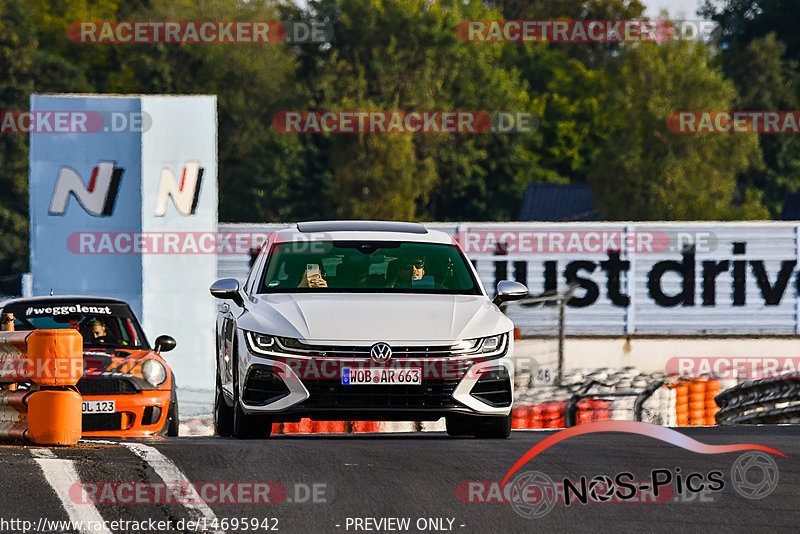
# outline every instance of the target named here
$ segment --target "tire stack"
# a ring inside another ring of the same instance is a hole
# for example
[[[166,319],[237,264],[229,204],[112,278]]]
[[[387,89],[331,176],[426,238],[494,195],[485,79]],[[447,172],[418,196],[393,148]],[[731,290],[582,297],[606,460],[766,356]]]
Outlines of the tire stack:
[[[599,421],[606,421],[611,419],[610,407],[613,401],[603,399],[591,398],[585,398],[578,402],[576,417],[576,424],[589,423]]]
[[[512,429],[539,429],[543,427],[542,418],[542,406],[538,405],[534,406],[530,405],[523,405],[512,409]]]
[[[542,408],[542,428],[564,428],[564,413],[566,405],[566,402],[561,402],[557,403],[551,403],[545,404]]]
[[[718,425],[747,424],[800,424],[800,378],[795,375],[746,381],[716,395],[716,402],[720,408],[715,418]]]
[[[675,426],[712,426],[716,424],[715,416],[719,409],[715,400],[720,390],[720,380],[709,380],[705,378],[700,378],[689,381],[678,382],[669,386],[675,396]]]
[[[633,367],[619,368],[575,369],[566,372],[561,386],[553,385],[548,386],[534,385],[530,373],[526,371],[519,372],[515,379],[515,389],[516,401],[512,413],[512,429],[563,428],[566,401],[575,394],[583,391],[586,384],[592,381],[600,382],[590,392],[597,395],[580,401],[576,415],[576,424],[589,422],[611,420],[633,420],[633,398],[615,398],[603,397],[608,393],[643,389],[654,380],[667,378],[664,373],[642,373]],[[666,420],[666,415],[660,414],[667,411],[666,389],[664,406],[656,408],[659,412],[658,424]]]

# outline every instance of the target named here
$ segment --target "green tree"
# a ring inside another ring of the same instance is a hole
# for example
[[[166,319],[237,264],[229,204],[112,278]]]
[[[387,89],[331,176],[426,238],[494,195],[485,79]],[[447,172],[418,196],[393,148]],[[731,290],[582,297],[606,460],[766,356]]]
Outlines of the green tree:
[[[720,60],[725,72],[735,83],[741,97],[736,103],[737,109],[759,111],[786,111],[797,110],[800,103],[800,75],[797,68],[800,63],[800,38],[794,23],[800,15],[800,3],[793,2],[742,0],[728,0],[714,2],[706,1],[700,12],[719,23],[718,44],[721,50]],[[745,170],[739,175],[740,188],[754,188],[763,191],[764,201],[773,216],[778,214],[787,193],[800,190],[800,137],[790,134],[763,134],[758,137],[765,165]]]
[[[479,2],[429,2],[421,0],[389,0],[381,3],[373,0],[310,1],[307,13],[332,22],[335,38],[331,47],[301,48],[299,78],[311,81],[309,109],[357,109],[365,105],[377,110],[480,111],[531,109],[528,95],[515,70],[505,68],[501,62],[502,46],[464,43],[456,37],[456,24],[465,19],[494,18],[498,15]],[[363,178],[357,178],[355,163],[340,167],[346,161],[361,162],[363,176],[370,176],[370,201],[387,205],[380,212],[387,218],[451,219],[456,218],[517,218],[523,187],[533,173],[534,162],[524,148],[526,141],[522,136],[475,134],[415,134],[408,139],[338,139],[316,134],[310,142],[332,171],[310,168],[303,187],[309,196],[317,190],[326,191],[325,205],[351,207],[333,211],[349,218],[359,213],[348,194],[363,190]],[[409,212],[408,204],[395,202],[402,195],[415,202],[416,208]],[[391,146],[397,151],[389,165],[383,156]]]
[[[0,242],[0,277],[25,271],[28,267],[28,186],[27,168],[28,145],[26,136],[19,134],[1,134],[0,141],[0,220],[2,235]],[[36,46],[24,25],[25,19],[22,3],[9,0],[1,0],[0,5],[0,70],[3,74],[0,84],[0,110],[28,110],[28,97],[34,86],[30,73],[35,62]]]
[[[104,84],[107,91],[114,92],[197,94],[216,94],[218,100],[219,220],[241,222],[280,221],[294,219],[297,214],[292,209],[298,201],[294,192],[296,182],[302,180],[304,148],[298,139],[277,132],[271,128],[272,117],[279,111],[297,108],[303,101],[304,89],[295,76],[296,62],[291,48],[285,44],[228,44],[224,43],[202,44],[183,43],[124,45],[115,47],[122,68],[112,72]],[[270,2],[243,2],[231,0],[199,4],[189,0],[155,0],[141,6],[130,14],[130,18],[156,20],[278,20],[277,8]]]
[[[613,130],[591,164],[590,179],[603,217],[616,220],[697,220],[766,218],[767,212],[760,203],[758,191],[746,191],[741,206],[731,206],[737,196],[736,174],[760,162],[756,135],[711,135],[674,133],[667,128],[666,119],[671,112],[683,110],[729,110],[737,97],[733,84],[725,79],[718,68],[713,67],[710,47],[704,44],[673,41],[658,46],[647,44],[625,47],[608,80],[606,113],[613,118]]]

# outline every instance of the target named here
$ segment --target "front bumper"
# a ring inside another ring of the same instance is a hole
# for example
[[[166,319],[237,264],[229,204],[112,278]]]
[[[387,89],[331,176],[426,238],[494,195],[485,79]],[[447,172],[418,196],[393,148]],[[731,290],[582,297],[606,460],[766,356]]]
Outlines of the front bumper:
[[[513,397],[514,370],[511,340],[502,357],[483,359],[478,355],[410,360],[396,358],[391,365],[399,368],[418,367],[423,368],[421,385],[343,385],[341,378],[341,369],[347,367],[383,368],[362,359],[308,357],[278,353],[267,355],[250,353],[243,338],[240,343],[239,364],[240,402],[244,413],[270,415],[274,421],[297,421],[304,417],[316,420],[436,420],[448,414],[503,416],[510,414]]]
[[[142,438],[154,436],[162,430],[167,420],[172,393],[168,390],[145,390],[135,394],[121,395],[87,395],[82,397],[84,401],[95,400],[115,400],[115,412],[106,414],[84,414],[82,418],[83,426],[82,435],[88,437],[119,437]]]

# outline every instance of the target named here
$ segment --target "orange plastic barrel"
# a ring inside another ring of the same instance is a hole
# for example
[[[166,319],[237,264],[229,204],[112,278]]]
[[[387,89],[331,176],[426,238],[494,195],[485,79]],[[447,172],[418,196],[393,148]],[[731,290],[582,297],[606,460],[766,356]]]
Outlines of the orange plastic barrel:
[[[83,360],[82,337],[78,331],[73,329],[62,329],[58,330],[33,330],[26,339],[28,359],[28,376],[35,383],[41,386],[71,386],[76,384],[83,374]]]
[[[28,426],[25,435],[26,439],[34,443],[42,445],[74,445],[80,440],[82,431],[82,397],[77,391],[69,390],[44,390],[33,392],[28,399]]]

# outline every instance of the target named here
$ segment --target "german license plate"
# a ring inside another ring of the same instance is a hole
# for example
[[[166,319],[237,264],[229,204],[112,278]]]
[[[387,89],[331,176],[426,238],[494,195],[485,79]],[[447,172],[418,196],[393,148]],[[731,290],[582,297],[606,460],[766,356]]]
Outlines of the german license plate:
[[[115,413],[115,400],[91,400],[89,401],[82,401],[82,413],[85,414],[108,413]]]
[[[366,384],[381,385],[421,385],[421,368],[415,368],[398,369],[392,368],[370,368],[366,369],[342,368],[342,385],[362,385]]]

